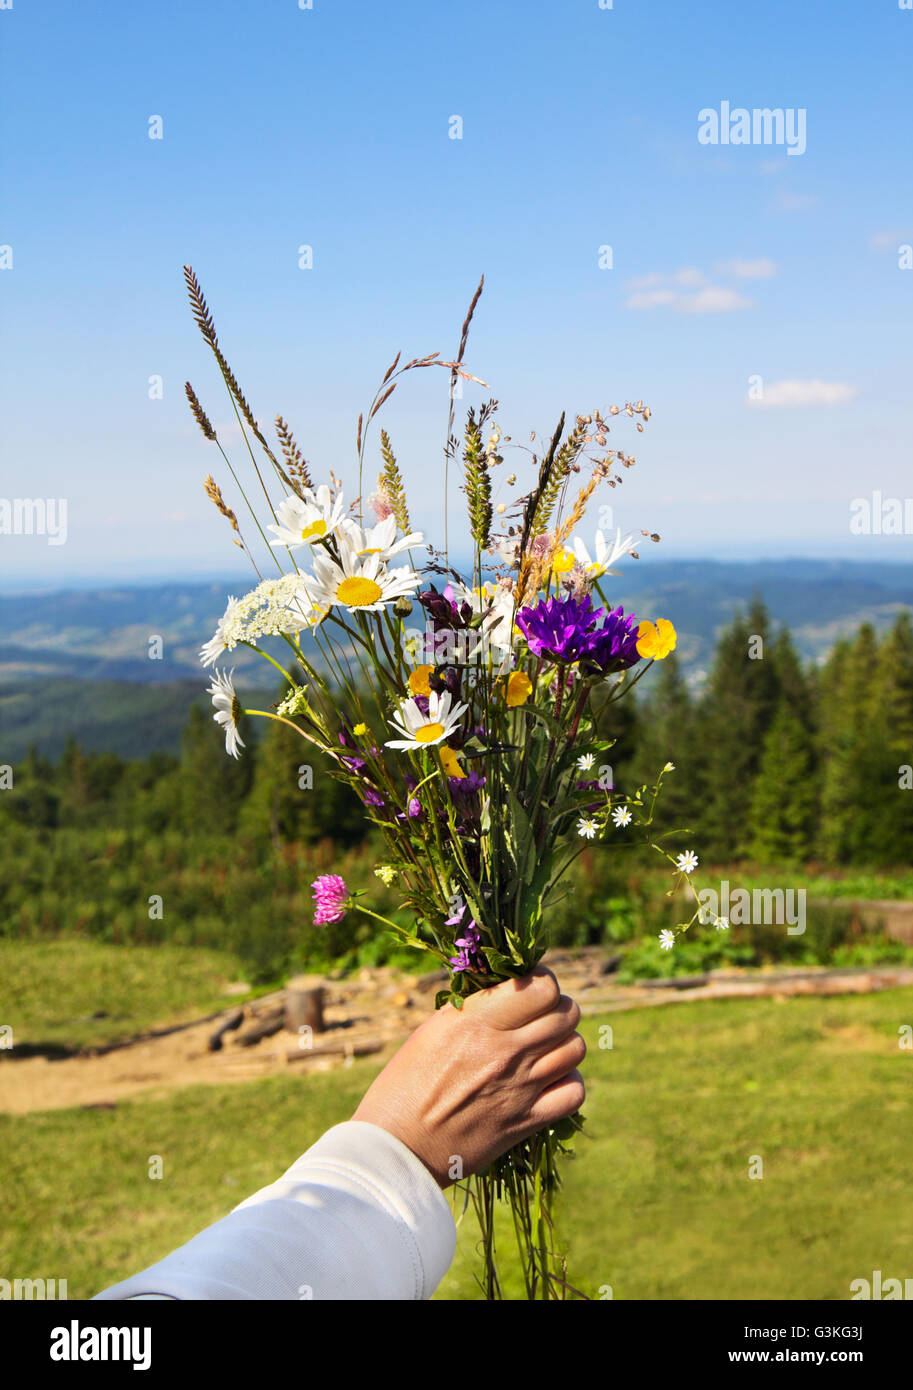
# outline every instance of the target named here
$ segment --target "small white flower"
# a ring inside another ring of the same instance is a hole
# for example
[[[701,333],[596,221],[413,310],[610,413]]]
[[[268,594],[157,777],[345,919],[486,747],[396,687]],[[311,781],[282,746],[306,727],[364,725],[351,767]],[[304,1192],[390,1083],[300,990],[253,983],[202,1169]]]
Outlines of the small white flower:
[[[612,814],[612,819],[617,827],[625,827],[632,821],[632,813],[625,807],[616,807]]]
[[[592,840],[596,835],[598,827],[596,821],[591,818],[582,818],[579,822],[577,827],[579,835]]]
[[[592,581],[607,573],[618,573],[609,567],[634,548],[634,537],[629,535],[623,541],[618,527],[615,540],[608,543],[601,529],[595,534],[596,550],[596,557],[592,560],[586,547],[578,537],[574,539],[573,546],[578,562]]]
[[[240,757],[239,749],[246,746],[239,735],[238,726],[243,710],[234,690],[232,680],[233,670],[227,673],[214,671],[214,680],[208,691],[211,696],[216,712],[212,718],[223,726],[226,743],[226,751],[236,759]]]
[[[309,708],[309,703],[307,699],[307,686],[300,686],[296,685],[280,703],[277,709],[277,714],[281,716],[291,716],[308,712]]]
[[[670,950],[674,947],[675,941],[675,934],[672,930],[664,929],[659,933],[659,940],[661,949],[666,950]]]
[[[717,930],[728,930],[730,926],[729,921],[727,917],[717,916],[715,920],[715,925]]]
[[[586,754],[577,760],[577,768],[582,772],[588,771],[595,765],[595,758],[593,754]]]
[[[666,772],[670,772],[675,769],[675,765],[670,761],[665,764],[663,771]]]
[[[343,514],[343,497],[341,491],[333,501],[328,485],[323,484],[314,492],[305,488],[303,498],[296,495],[286,497],[276,510],[277,525],[270,524],[267,528],[276,534],[277,539],[269,543],[273,546],[284,546],[291,549],[305,545],[315,545],[338,530]]]
[[[682,873],[691,874],[698,865],[699,861],[697,856],[694,852],[689,850],[678,855],[676,862],[677,867]]]
[[[385,742],[386,747],[403,750],[416,750],[438,744],[448,738],[458,724],[468,705],[461,703],[451,709],[451,694],[445,691],[439,694],[433,691],[428,698],[428,714],[423,714],[414,699],[407,699],[401,705],[397,714],[389,723],[403,737]]]
[[[421,544],[424,538],[422,533],[413,532],[396,540],[397,523],[395,517],[391,515],[371,528],[365,530],[356,522],[349,518],[342,518],[340,526],[358,556],[378,555],[383,562],[387,563],[394,556],[404,551]]]
[[[241,599],[230,597],[225,612],[219,622],[215,635],[201,649],[200,655],[203,665],[211,665],[223,651],[232,649],[240,643],[255,643],[259,637],[291,634],[317,625],[326,614],[327,606],[319,608],[314,605],[303,586],[302,576],[295,573],[263,581]]]

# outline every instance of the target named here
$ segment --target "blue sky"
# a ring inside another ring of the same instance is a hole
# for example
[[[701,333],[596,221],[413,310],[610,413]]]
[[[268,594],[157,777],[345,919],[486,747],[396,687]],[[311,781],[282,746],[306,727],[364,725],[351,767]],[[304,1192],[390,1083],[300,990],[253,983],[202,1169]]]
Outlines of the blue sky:
[[[519,443],[552,430],[558,416],[643,398],[654,411],[645,435],[616,435],[639,461],[609,500],[618,525],[660,531],[663,556],[757,557],[795,554],[911,559],[912,537],[850,534],[852,499],[911,496],[913,270],[900,269],[900,246],[913,242],[913,15],[891,0],[681,4],[679,0],[566,0],[562,3],[400,3],[194,0],[194,4],[15,3],[0,13],[0,245],[12,247],[13,267],[0,271],[4,368],[0,385],[3,498],[67,498],[67,543],[0,533],[1,586],[244,572],[200,484],[209,468],[234,493],[187,411],[182,386],[188,377],[227,440],[230,414],[223,387],[187,312],[180,266],[190,261],[202,281],[226,354],[263,424],[283,413],[320,478],[332,467],[352,494],[355,421],[394,354],[454,353],[465,308],[482,271],[487,280],[465,360],[499,398],[501,427]],[[447,373],[407,377],[383,413],[409,484],[413,521],[439,537]],[[806,111],[807,149],[795,157],[780,145],[701,145],[698,113],[730,106]],[[524,454],[508,455],[522,486],[530,477]],[[298,246],[313,247],[313,269],[299,269]],[[163,139],[149,140],[150,117],[161,116]],[[599,268],[599,247],[612,246],[612,269]],[[162,399],[148,399],[152,376],[162,377]],[[748,399],[752,378],[763,382],[763,401]],[[448,138],[453,115],[462,118],[462,139]],[[471,387],[464,404],[489,395]]]

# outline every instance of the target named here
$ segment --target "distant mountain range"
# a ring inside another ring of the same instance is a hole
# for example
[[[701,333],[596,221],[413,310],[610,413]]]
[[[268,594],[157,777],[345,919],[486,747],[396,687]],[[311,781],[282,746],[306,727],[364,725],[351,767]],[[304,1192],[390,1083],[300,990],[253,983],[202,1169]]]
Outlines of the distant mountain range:
[[[70,730],[88,747],[131,754],[156,749],[176,750],[189,705],[204,696],[208,678],[198,659],[199,648],[213,633],[229,592],[238,592],[237,581],[226,583],[175,583],[59,592],[0,595],[0,762],[18,759],[32,740],[47,754],[56,755]],[[808,559],[737,563],[653,558],[651,543],[644,542],[641,561],[623,560],[620,574],[603,583],[610,601],[647,618],[669,616],[679,632],[679,652],[688,681],[697,688],[706,674],[719,633],[756,592],[764,599],[776,624],[786,624],[805,660],[820,661],[836,640],[868,620],[881,631],[904,609],[913,609],[913,565]],[[226,655],[241,687],[272,689],[263,661],[242,647]],[[270,651],[281,662],[289,653],[279,642]],[[161,659],[149,659],[158,646],[150,639],[161,638]]]

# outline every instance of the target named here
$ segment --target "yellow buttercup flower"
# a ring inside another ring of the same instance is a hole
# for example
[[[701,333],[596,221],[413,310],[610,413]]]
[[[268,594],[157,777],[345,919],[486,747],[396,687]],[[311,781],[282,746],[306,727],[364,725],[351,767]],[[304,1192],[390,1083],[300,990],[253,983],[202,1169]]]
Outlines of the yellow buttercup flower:
[[[443,767],[446,774],[449,777],[464,779],[466,775],[462,769],[457,758],[456,752],[447,745],[442,745],[439,750]]]
[[[553,556],[551,562],[551,570],[557,575],[567,573],[574,568],[576,561],[576,556],[572,550],[561,548]]]
[[[522,672],[515,672],[508,678],[506,693],[506,702],[509,707],[515,707],[523,705],[529,698],[533,689],[532,683],[528,675]]]
[[[647,620],[639,624],[636,648],[640,656],[646,658],[663,659],[675,649],[677,637],[673,624],[667,619],[659,618],[655,625]]]
[[[412,696],[421,695],[430,696],[431,692],[429,677],[434,669],[433,665],[420,665],[409,676],[408,681],[409,691]]]
[[[352,731],[354,736],[359,737],[363,736],[368,732],[366,723],[359,723],[354,726]]]

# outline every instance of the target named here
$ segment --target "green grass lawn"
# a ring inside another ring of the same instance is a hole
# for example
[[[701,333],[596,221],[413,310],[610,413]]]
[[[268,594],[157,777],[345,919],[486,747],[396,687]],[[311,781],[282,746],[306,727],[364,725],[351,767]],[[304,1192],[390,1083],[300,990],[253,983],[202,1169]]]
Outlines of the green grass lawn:
[[[0,1023],[12,1026],[14,1043],[53,1043],[73,1050],[136,1035],[156,1025],[187,1021],[231,1004],[222,986],[239,979],[240,964],[232,952],[164,945],[120,946],[77,938],[48,941],[0,941]]]
[[[909,1158],[913,1094],[913,1053],[898,1047],[900,1027],[913,1023],[913,989],[855,998],[729,1001],[684,1004],[585,1020],[588,1138],[578,1139],[558,1211],[573,1283],[594,1298],[608,1284],[616,1299],[772,1298],[847,1299],[854,1277],[913,1275]],[[124,1102],[111,1111],[71,1111],[0,1118],[5,1177],[0,1192],[0,1270],[4,1277],[67,1277],[71,1298],[83,1298],[159,1258],[275,1176],[329,1125],[349,1117],[377,1067],[358,1061],[351,1069],[305,1078],[295,1075],[222,1088],[189,1088],[168,1099]],[[470,1212],[461,1227],[459,1253],[437,1296],[448,1300],[478,1297],[472,1274],[474,1234]],[[599,1025],[607,1021],[614,1031],[612,1051],[599,1048]],[[146,1176],[151,1155],[164,1159],[163,1180]],[[748,1178],[753,1155],[763,1159],[763,1179]],[[505,1228],[503,1265],[512,1259]],[[520,1285],[508,1277],[507,1288],[515,1297]]]

